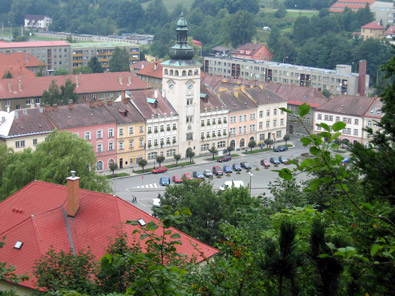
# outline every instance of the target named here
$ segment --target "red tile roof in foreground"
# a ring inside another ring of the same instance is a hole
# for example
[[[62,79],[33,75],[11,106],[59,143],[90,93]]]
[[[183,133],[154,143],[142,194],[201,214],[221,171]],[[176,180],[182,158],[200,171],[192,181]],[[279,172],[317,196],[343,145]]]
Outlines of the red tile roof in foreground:
[[[385,27],[380,25],[380,24],[375,21],[372,22],[367,24],[361,27],[363,29],[382,30],[385,30]]]
[[[66,79],[70,79],[72,82],[77,84],[75,90],[77,94],[109,92],[115,92],[125,90],[140,90],[150,88],[148,84],[129,72],[109,72],[105,73],[99,73],[57,76],[35,77],[27,77],[7,79],[0,79],[0,99],[7,99],[33,97],[41,97],[44,91],[48,89],[52,81],[54,79],[58,86],[65,85]],[[11,85],[11,92],[8,90]],[[19,80],[22,83],[19,85]]]
[[[38,47],[42,47],[61,46],[70,46],[67,42],[63,41],[35,41],[31,42],[1,42],[0,45],[0,49],[13,48],[23,48]]]
[[[5,245],[0,250],[0,259],[16,267],[16,274],[22,274],[28,271],[31,276],[32,268],[36,259],[43,255],[52,247],[55,251],[70,250],[71,246],[64,213],[67,209],[67,186],[60,185],[39,181],[33,181],[12,196],[0,203],[0,237],[5,236]],[[76,252],[90,249],[97,259],[104,255],[110,241],[120,233],[126,233],[130,242],[135,238],[140,241],[139,236],[135,237],[131,233],[136,229],[140,229],[140,226],[125,225],[125,221],[142,219],[147,223],[152,221],[158,224],[160,221],[134,206],[113,195],[80,189],[80,209],[74,218],[67,218]],[[214,255],[219,251],[173,228],[173,233],[180,233],[182,244],[177,246],[177,251],[190,257],[196,257],[197,263]],[[35,278],[31,277],[28,281],[19,284],[31,288],[35,288]],[[19,250],[13,247],[17,241],[24,242]],[[160,226],[154,233],[160,235],[163,230]],[[140,243],[144,248],[144,242]]]

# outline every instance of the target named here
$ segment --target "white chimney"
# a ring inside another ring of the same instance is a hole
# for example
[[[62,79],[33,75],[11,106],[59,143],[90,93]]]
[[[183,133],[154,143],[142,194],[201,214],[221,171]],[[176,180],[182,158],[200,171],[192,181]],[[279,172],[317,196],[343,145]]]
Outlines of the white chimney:
[[[129,73],[128,76],[128,83],[130,86],[131,82],[131,73]]]
[[[79,87],[79,79],[77,75],[75,78],[75,81],[76,87]]]
[[[158,92],[156,89],[154,92],[154,98],[157,99],[158,97]]]
[[[19,91],[22,91],[22,81],[20,80],[18,80],[18,83]]]
[[[122,74],[120,74],[119,78],[119,82],[122,86]]]
[[[12,92],[11,82],[8,83],[8,88],[9,92]]]

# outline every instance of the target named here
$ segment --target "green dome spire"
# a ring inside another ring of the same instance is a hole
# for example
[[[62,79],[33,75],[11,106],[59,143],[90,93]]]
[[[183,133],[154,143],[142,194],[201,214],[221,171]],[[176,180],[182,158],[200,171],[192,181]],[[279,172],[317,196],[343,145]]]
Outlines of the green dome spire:
[[[169,49],[169,55],[172,60],[190,60],[193,58],[194,54],[194,48],[188,44],[187,37],[187,33],[188,29],[187,26],[187,22],[183,16],[183,12],[180,18],[177,23],[177,27],[176,29],[177,35],[177,39],[176,44]]]

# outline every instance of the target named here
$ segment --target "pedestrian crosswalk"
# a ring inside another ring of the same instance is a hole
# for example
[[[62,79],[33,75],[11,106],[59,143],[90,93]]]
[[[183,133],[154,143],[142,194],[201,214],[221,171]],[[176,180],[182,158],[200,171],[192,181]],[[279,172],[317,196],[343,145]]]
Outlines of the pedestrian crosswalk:
[[[132,187],[135,188],[141,189],[144,188],[160,188],[161,186],[157,183],[150,183],[152,184],[148,184]]]

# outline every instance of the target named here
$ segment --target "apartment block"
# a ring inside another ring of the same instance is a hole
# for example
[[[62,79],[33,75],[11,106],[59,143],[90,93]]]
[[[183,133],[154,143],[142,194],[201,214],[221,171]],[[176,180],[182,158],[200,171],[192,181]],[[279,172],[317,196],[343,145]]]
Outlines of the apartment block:
[[[72,52],[72,67],[74,68],[83,66],[87,66],[90,59],[96,56],[98,60],[101,65],[105,70],[109,68],[109,62],[114,52],[116,47],[118,47],[122,49],[126,49],[130,56],[130,64],[140,60],[140,49],[138,45],[133,44],[125,42],[81,42],[79,43],[70,43],[71,48]]]
[[[332,94],[363,95],[367,95],[369,90],[369,75],[366,74],[366,61],[360,61],[359,73],[353,73],[351,65],[337,65],[335,70],[317,68],[266,61],[260,61],[234,58],[228,56],[224,57],[205,57],[204,66],[204,72],[209,75],[218,75],[224,77],[243,79],[259,82],[270,82],[309,87],[323,90],[327,88]]]

